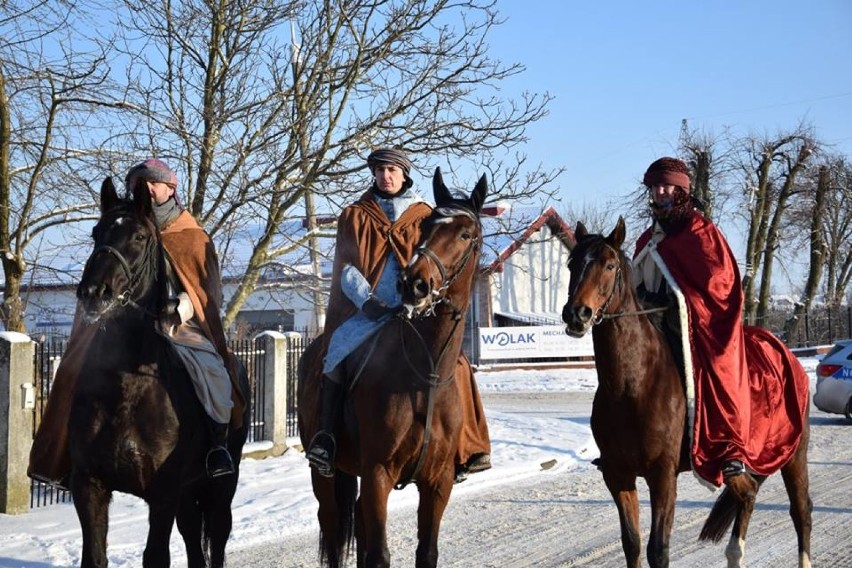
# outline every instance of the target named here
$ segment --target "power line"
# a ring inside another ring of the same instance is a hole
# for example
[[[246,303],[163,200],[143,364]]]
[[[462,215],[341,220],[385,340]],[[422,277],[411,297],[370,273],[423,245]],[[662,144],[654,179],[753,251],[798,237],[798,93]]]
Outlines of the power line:
[[[723,113],[694,117],[689,117],[683,120],[702,120],[742,113],[773,109],[787,106],[791,106],[827,100],[852,96],[852,92],[847,92],[814,98],[775,104],[759,107],[730,111]]]

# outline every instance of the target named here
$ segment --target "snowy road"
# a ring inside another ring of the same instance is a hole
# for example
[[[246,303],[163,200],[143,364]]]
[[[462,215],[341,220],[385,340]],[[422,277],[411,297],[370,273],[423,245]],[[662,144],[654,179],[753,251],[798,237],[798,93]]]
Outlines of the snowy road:
[[[443,520],[440,542],[440,565],[447,567],[560,567],[564,566],[619,567],[624,565],[615,508],[598,472],[585,458],[571,465],[560,464],[517,482],[484,486],[476,491],[453,496]],[[812,550],[813,566],[852,567],[852,427],[842,417],[828,415],[812,409],[810,455],[811,496],[814,502]],[[767,480],[760,492],[747,543],[746,560],[751,568],[779,568],[797,566],[795,532],[787,512],[788,504],[780,474]],[[724,545],[698,544],[697,536],[715,497],[686,473],[681,477],[671,550],[672,567],[724,566]],[[526,417],[547,417],[588,425],[592,394],[591,393],[484,393],[483,400],[488,409]],[[228,565],[259,567],[317,567],[316,531],[282,536],[281,540],[249,549],[231,550]],[[413,506],[392,511],[389,526],[391,558],[394,566],[412,566],[416,544]],[[640,481],[644,556],[650,513],[647,490]]]

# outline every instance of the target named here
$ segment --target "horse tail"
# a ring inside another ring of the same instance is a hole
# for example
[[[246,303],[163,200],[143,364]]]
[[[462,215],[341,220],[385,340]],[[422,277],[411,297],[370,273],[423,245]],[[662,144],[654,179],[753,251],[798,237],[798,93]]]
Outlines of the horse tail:
[[[330,568],[339,568],[345,565],[345,559],[349,556],[354,539],[355,515],[355,506],[358,493],[357,478],[338,469],[334,476],[334,488],[336,509],[332,526],[333,534],[329,534],[322,528],[324,523],[320,522],[319,554],[321,565],[326,565]]]
[[[715,503],[703,527],[699,536],[699,541],[711,541],[714,543],[718,543],[728,531],[740,511],[742,507],[742,503],[733,495],[729,489],[725,488]]]

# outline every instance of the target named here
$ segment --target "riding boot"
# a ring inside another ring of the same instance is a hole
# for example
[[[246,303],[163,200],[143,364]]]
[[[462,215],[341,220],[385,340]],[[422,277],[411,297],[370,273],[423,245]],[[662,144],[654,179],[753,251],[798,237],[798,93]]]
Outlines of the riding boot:
[[[319,422],[319,430],[312,439],[306,456],[311,467],[315,468],[321,476],[330,477],[334,476],[334,462],[336,454],[336,441],[334,435],[334,430],[339,416],[344,390],[343,385],[334,381],[323,375],[321,387]]]
[[[233,474],[234,472],[234,465],[231,456],[227,449],[228,423],[219,423],[212,420],[208,420],[208,424],[211,441],[211,445],[206,457],[206,468],[208,477],[213,478]]]

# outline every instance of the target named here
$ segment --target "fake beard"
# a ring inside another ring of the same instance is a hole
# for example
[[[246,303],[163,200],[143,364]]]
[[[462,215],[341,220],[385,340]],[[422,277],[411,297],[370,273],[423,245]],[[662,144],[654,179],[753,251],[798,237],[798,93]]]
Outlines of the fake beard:
[[[682,188],[677,187],[673,194],[673,199],[671,205],[665,206],[659,206],[652,199],[650,205],[653,218],[658,222],[664,231],[668,234],[676,232],[682,228],[690,217],[694,209],[694,205],[690,196]]]

